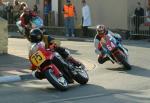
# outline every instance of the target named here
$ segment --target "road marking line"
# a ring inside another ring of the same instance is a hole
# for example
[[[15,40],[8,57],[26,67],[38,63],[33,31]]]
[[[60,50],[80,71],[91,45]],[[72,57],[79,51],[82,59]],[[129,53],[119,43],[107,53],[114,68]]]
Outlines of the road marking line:
[[[13,82],[17,81],[21,81],[21,77],[17,75],[12,75],[14,76],[6,76],[0,77],[0,83]]]

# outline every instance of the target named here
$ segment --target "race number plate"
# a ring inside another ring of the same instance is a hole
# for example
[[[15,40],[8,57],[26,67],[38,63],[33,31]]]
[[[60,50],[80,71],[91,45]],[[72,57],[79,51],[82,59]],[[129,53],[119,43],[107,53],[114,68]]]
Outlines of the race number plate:
[[[40,51],[39,51],[35,53],[31,56],[31,62],[36,66],[40,66],[46,59],[42,52]]]
[[[111,51],[115,48],[115,46],[111,41],[111,44],[109,45],[107,45],[108,50]]]

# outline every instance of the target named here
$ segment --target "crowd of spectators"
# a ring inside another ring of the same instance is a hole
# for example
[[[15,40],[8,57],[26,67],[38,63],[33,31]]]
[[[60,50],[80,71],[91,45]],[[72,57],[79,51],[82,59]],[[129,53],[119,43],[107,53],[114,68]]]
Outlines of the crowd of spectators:
[[[23,11],[23,8],[26,7],[27,7],[27,6],[26,2],[19,2],[18,0],[14,0],[13,3],[9,2],[3,2],[3,0],[0,0],[0,17],[4,18],[4,19],[8,20],[8,23],[11,24],[15,24],[17,20],[18,20]],[[33,11],[37,12],[38,10],[37,5],[34,5],[33,7]]]

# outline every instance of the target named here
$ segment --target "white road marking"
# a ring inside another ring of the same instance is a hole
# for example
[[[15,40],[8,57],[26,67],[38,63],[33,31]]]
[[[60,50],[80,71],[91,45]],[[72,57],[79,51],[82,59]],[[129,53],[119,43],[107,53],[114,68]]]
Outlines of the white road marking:
[[[4,83],[11,82],[21,81],[21,77],[17,75],[12,75],[14,76],[4,76],[0,77],[0,83]]]

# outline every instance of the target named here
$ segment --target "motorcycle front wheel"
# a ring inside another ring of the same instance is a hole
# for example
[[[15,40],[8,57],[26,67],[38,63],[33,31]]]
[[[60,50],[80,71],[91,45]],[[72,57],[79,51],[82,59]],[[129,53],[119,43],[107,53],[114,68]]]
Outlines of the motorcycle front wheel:
[[[89,79],[89,77],[87,71],[85,70],[85,66],[83,65],[80,66],[75,68],[75,71],[74,80],[79,83],[82,84],[82,85],[87,83]]]
[[[123,69],[127,70],[131,70],[131,66],[127,61],[122,55],[119,55],[117,56],[118,60],[121,60],[121,64],[126,68]]]
[[[66,80],[63,76],[58,76],[60,77],[56,76],[55,76],[54,72],[50,69],[49,69],[45,71],[45,76],[48,81],[57,89],[61,91],[64,91],[68,89],[68,84]]]
[[[123,60],[122,63],[126,70],[131,70],[131,65],[125,60]]]

